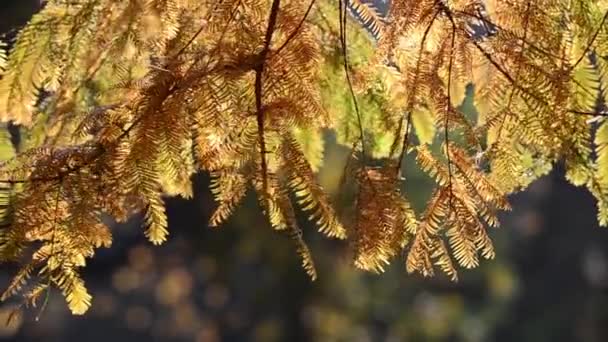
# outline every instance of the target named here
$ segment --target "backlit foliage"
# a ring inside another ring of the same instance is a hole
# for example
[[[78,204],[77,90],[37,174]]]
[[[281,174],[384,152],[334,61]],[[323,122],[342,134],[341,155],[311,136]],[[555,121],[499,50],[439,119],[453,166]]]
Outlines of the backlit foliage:
[[[60,289],[73,313],[82,315],[92,303],[79,271],[98,248],[112,245],[109,217],[120,223],[141,212],[146,236],[154,244],[161,244],[169,234],[163,197],[192,195],[191,175],[206,171],[212,178],[212,193],[218,205],[209,222],[214,227],[229,219],[249,191],[254,191],[273,228],[292,238],[305,270],[314,279],[317,275],[312,257],[297,221],[297,207],[308,215],[326,237],[350,240],[356,267],[379,273],[396,256],[404,253],[407,271],[432,276],[437,268],[457,280],[457,265],[470,269],[495,256],[488,228],[498,226],[497,211],[510,209],[505,196],[524,188],[559,162],[565,163],[568,179],[575,185],[586,186],[597,199],[599,224],[608,225],[608,123],[605,103],[608,80],[608,0],[392,0],[387,14],[379,9],[389,6],[384,1],[324,0],[225,0],[221,1],[167,0],[49,0],[18,34],[7,56],[5,44],[0,45],[0,119],[20,128],[21,141],[16,152],[5,127],[1,136],[3,165],[0,169],[0,262],[20,262],[21,266],[2,299],[21,293],[26,305],[35,305],[52,286]],[[315,176],[322,163],[324,131],[334,130],[338,142],[354,149],[343,178],[357,187],[353,219],[340,218]],[[437,184],[425,210],[415,213],[404,193],[409,183],[400,164],[411,159]],[[475,104],[474,114],[465,106],[467,99]]]

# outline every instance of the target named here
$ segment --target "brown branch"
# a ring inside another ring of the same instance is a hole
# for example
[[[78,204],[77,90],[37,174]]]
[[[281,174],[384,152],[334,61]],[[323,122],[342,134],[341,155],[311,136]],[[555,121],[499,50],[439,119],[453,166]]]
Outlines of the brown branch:
[[[557,59],[561,59],[560,57],[540,47],[529,40],[525,34],[522,36],[518,35],[517,33],[502,26],[490,20],[479,15],[460,10],[452,10],[452,14],[459,14],[463,16],[467,16],[482,21],[486,25],[490,25],[495,27],[501,31],[506,32],[514,36],[517,40],[521,40],[521,41],[541,54],[545,56]]]
[[[294,30],[287,38],[281,46],[275,51],[271,57],[271,58],[280,54],[280,53],[292,40],[298,34],[300,30],[310,13],[316,1],[317,0],[311,0],[311,1],[303,17]]]
[[[207,22],[216,9],[225,1],[223,0],[219,0],[215,5],[211,11],[210,11],[198,30],[195,33],[188,41],[173,57],[175,59],[185,52],[186,49],[192,44],[193,44],[196,39],[203,31],[206,27],[207,26]],[[240,6],[240,0],[236,7]]]
[[[594,112],[582,111],[570,109],[568,112],[575,114],[593,116],[599,116],[608,117],[608,111],[600,111]]]
[[[525,13],[527,14],[525,18],[523,38],[521,41],[520,49],[518,57],[516,61],[517,67],[515,74],[515,82],[519,79],[522,67],[525,49],[527,36],[529,31],[530,14],[529,13],[532,1],[528,0]],[[508,102],[504,114],[501,119],[496,138],[495,140],[498,142],[502,134],[503,128],[508,116],[511,115],[511,107],[515,93],[515,88],[512,88],[510,93]]]
[[[347,7],[346,0],[338,0],[339,4],[340,37],[341,48],[343,59],[343,66],[349,90],[353,103],[357,119],[362,149],[363,159],[366,155],[366,151],[363,126],[361,114],[350,76],[351,68],[348,60],[347,41]]]
[[[422,58],[423,53],[426,45],[426,41],[429,33],[440,12],[441,11],[435,11],[435,13],[429,24],[425,30],[421,40],[421,44],[416,65],[414,80],[410,84],[410,88],[412,88],[411,94],[415,94],[416,92]],[[408,95],[408,103],[406,111],[408,114],[407,125],[406,130],[399,159],[396,166],[396,175],[398,176],[401,169],[401,164],[407,152],[407,148],[409,143],[408,131],[411,120],[412,113],[415,100],[415,95]],[[399,130],[396,132],[400,133],[403,119],[400,124]],[[391,155],[395,151],[391,150]]]
[[[572,69],[576,68],[577,66],[587,55],[595,41],[597,37],[601,31],[604,25],[604,24],[608,18],[608,11],[606,11],[598,28],[589,42],[584,51],[576,62],[572,67]]]
[[[451,22],[452,28],[450,46],[450,55],[448,67],[447,94],[446,115],[444,125],[444,136],[446,153],[448,173],[449,202],[450,210],[453,210],[453,189],[452,180],[453,176],[452,171],[452,165],[449,147],[449,117],[452,109],[451,98],[451,87],[453,67],[454,57],[455,41],[457,28],[453,16],[446,6],[440,3],[440,7]]]
[[[258,57],[257,63],[254,69],[255,71],[255,91],[256,115],[258,130],[258,137],[260,145],[260,151],[263,187],[263,191],[267,193],[268,191],[268,173],[266,159],[266,148],[264,130],[264,124],[263,95],[263,75],[265,67],[267,55],[269,51],[272,38],[274,32],[280,4],[280,0],[273,0],[269,17],[268,24],[264,40],[264,46]]]
[[[411,119],[412,121],[412,111],[409,111],[407,115],[406,122],[406,127],[404,137],[402,143],[402,149],[398,160],[396,165],[395,176],[399,178],[401,171],[401,165],[409,147],[409,139],[410,131],[412,124]],[[400,131],[404,120],[402,119],[399,126],[399,133]]]
[[[518,40],[521,41],[521,46],[526,46],[539,53],[544,56],[558,60],[564,61],[564,58],[556,55],[540,47],[528,39],[527,35],[528,31],[527,28],[524,28],[524,34],[525,35],[521,36],[511,30],[505,28],[480,15],[469,13],[465,11],[459,10],[452,10],[452,13],[477,19],[481,21],[486,25],[488,24],[493,26],[499,29],[500,31],[507,32],[512,35]],[[528,65],[549,78],[552,76],[552,72],[547,71],[534,64]],[[591,93],[582,86],[580,82],[575,79],[570,75],[568,80],[583,88],[584,92]],[[529,25],[528,24],[528,20],[526,20],[525,26]],[[528,7],[530,6],[530,2],[528,2]],[[520,54],[523,54],[523,49]]]

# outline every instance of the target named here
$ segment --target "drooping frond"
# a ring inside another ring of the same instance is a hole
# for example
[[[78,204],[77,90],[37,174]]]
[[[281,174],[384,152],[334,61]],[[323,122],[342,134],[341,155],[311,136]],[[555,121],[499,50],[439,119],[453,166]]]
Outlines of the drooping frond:
[[[69,308],[74,315],[81,315],[85,313],[91,305],[92,298],[84,285],[84,281],[74,271],[66,271],[61,273],[56,279],[53,279],[54,282],[61,290],[66,299]]]
[[[296,225],[291,226],[289,231],[289,235],[296,245],[296,250],[301,259],[302,266],[310,278],[314,281],[317,277],[317,273],[315,265],[310,251],[302,236],[302,230]]]
[[[385,266],[389,264],[390,260],[401,251],[416,231],[416,218],[408,203],[395,188],[396,181],[392,174],[392,169],[377,169],[370,168],[361,170],[356,176],[359,189],[356,204],[357,214],[354,225],[353,238],[355,265],[359,268],[375,272],[383,272]]]
[[[598,188],[596,197],[598,201],[598,219],[601,225],[608,226],[608,121],[604,120],[600,127],[597,131],[595,141],[596,146],[597,162],[596,168],[597,172],[597,178]]]
[[[423,170],[429,173],[436,181],[441,191],[435,196],[433,209],[425,214],[424,229],[416,248],[412,247],[410,254],[412,261],[408,263],[408,271],[418,270],[423,274],[433,274],[429,269],[429,262],[422,262],[428,259],[436,251],[432,248],[439,248],[437,242],[427,242],[440,238],[440,230],[444,230],[455,258],[460,265],[467,268],[475,267],[479,264],[478,254],[487,259],[494,258],[494,248],[486,230],[486,225],[495,227],[498,223],[495,211],[499,209],[506,210],[510,208],[502,192],[494,187],[483,173],[476,168],[473,162],[462,149],[455,145],[450,144],[448,149],[447,165],[436,159],[426,147],[420,147],[417,152],[417,158]]]
[[[263,193],[262,182],[258,180],[254,182],[256,190],[261,194],[261,205],[265,208],[271,224],[276,229],[286,232],[296,245],[296,250],[302,261],[302,265],[313,282],[317,277],[317,273],[311,253],[306,243],[303,238],[303,233],[296,221],[294,209],[284,189],[274,181],[274,177],[270,174],[268,193],[266,198]]]
[[[233,172],[220,171],[215,173],[212,183],[211,188],[215,198],[219,205],[210,218],[210,226],[216,227],[228,218],[234,211],[236,207],[241,201],[245,195],[247,187],[247,179],[239,173]]]
[[[347,235],[344,228],[339,221],[329,200],[320,185],[317,184],[312,169],[305,158],[297,142],[292,138],[287,138],[282,143],[284,163],[290,175],[289,186],[294,192],[302,209],[311,212],[310,219],[316,221],[319,226],[320,231],[330,237],[335,237],[343,240]]]
[[[31,276],[34,268],[32,264],[30,264],[20,269],[17,274],[13,277],[10,283],[2,294],[0,298],[3,301],[12,296],[13,296],[22,290],[22,288],[27,282]]]
[[[49,4],[39,13],[34,16],[29,25],[20,32],[17,38],[17,42],[13,47],[7,62],[7,68],[4,72],[0,81],[0,118],[4,121],[14,121],[19,124],[30,125],[34,109],[40,90],[54,73],[58,67],[57,56],[52,54],[59,42],[55,40],[58,29],[64,17],[68,14],[63,6]]]
[[[451,280],[457,280],[457,274],[443,241],[439,238],[439,233],[441,222],[448,214],[448,193],[443,189],[435,192],[432,197],[419,225],[406,260],[406,268],[409,273],[416,271],[425,276],[434,276],[433,265],[436,264],[441,268]]]

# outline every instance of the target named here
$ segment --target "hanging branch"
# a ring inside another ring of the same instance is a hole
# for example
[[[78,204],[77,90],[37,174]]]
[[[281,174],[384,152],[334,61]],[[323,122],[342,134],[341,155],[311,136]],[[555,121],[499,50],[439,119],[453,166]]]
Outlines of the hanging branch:
[[[361,142],[363,159],[366,157],[366,149],[362,119],[357,99],[355,94],[350,76],[351,70],[348,58],[347,43],[347,0],[338,0],[339,4],[340,37],[341,48],[343,59],[343,66],[347,83],[357,117],[359,131]]]
[[[450,210],[453,210],[453,189],[452,180],[453,176],[449,137],[449,118],[452,110],[451,97],[452,71],[453,67],[456,32],[456,25],[451,13],[443,3],[439,3],[440,8],[450,20],[452,28],[450,44],[450,52],[448,70],[446,115],[444,125],[444,136],[446,153],[448,174],[449,204]]]
[[[263,190],[267,195],[268,191],[268,174],[266,158],[266,148],[264,128],[264,122],[265,120],[263,106],[263,74],[265,69],[266,57],[270,49],[271,42],[275,27],[279,9],[280,7],[280,0],[273,0],[269,17],[268,24],[265,36],[263,49],[257,57],[257,62],[254,68],[255,72],[255,92],[256,114],[258,133],[258,138],[260,145],[260,149],[261,165],[263,181]]]
[[[397,177],[401,170],[401,164],[406,155],[409,142],[409,127],[411,123],[412,113],[414,109],[415,96],[409,94],[407,108],[407,125],[405,135],[403,139],[402,148],[396,165],[396,169],[395,171]],[[436,10],[429,24],[425,30],[422,37],[414,74],[414,78],[410,85],[413,88],[417,87],[418,80],[420,75],[420,69],[422,61],[422,57],[426,44],[428,36],[441,10]],[[397,132],[402,131],[400,126]],[[410,93],[415,94],[415,89]],[[393,148],[397,147],[395,143]],[[394,151],[392,148],[391,155]]]

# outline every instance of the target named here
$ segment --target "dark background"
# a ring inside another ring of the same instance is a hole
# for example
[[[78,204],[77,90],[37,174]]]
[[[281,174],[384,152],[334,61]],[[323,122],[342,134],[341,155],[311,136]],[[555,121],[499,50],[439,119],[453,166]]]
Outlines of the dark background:
[[[319,280],[311,283],[301,268],[293,246],[285,236],[270,230],[252,195],[234,217],[222,228],[210,229],[206,223],[214,206],[207,188],[208,180],[204,175],[196,177],[194,200],[167,199],[171,235],[169,242],[157,248],[146,242],[137,220],[114,228],[114,247],[99,252],[86,268],[84,277],[94,298],[91,310],[83,317],[70,316],[60,292],[51,292],[47,308],[36,322],[37,308],[26,311],[10,326],[0,326],[0,340],[31,341],[126,341],[134,339],[168,341],[279,341],[608,341],[608,231],[597,227],[595,202],[585,190],[568,185],[559,169],[535,183],[525,192],[512,197],[513,211],[503,215],[503,226],[492,232],[498,251],[496,260],[483,262],[479,269],[460,271],[460,281],[454,284],[441,277],[426,280],[406,274],[403,259],[395,260],[385,274],[378,276],[363,273],[350,266],[346,244],[324,240],[311,226],[303,224],[318,267]],[[0,4],[0,32],[9,32],[28,20],[40,1],[2,0]],[[330,179],[340,172],[344,152],[328,140],[328,158],[320,177]],[[8,302],[0,305],[0,318],[4,319],[14,303]],[[8,283],[11,273],[7,267],[0,272],[0,284]]]

